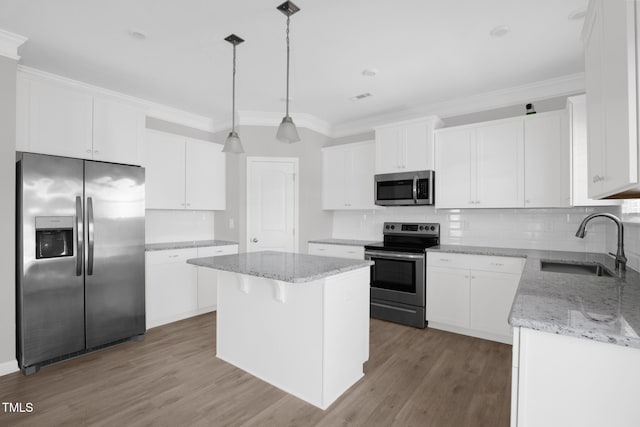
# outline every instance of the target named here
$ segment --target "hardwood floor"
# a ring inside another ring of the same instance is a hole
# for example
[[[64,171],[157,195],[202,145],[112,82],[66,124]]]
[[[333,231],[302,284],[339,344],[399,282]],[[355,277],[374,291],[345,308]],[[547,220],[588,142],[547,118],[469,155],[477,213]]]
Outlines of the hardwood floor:
[[[5,413],[0,405],[0,426],[151,426],[394,426],[509,426],[510,408],[511,346],[431,329],[422,330],[372,319],[370,360],[365,364],[365,376],[324,412],[220,360],[215,357],[215,314],[211,313],[149,330],[143,343],[130,342],[79,358],[46,367],[33,376],[25,377],[18,373],[0,377],[0,402],[32,402],[33,413]]]

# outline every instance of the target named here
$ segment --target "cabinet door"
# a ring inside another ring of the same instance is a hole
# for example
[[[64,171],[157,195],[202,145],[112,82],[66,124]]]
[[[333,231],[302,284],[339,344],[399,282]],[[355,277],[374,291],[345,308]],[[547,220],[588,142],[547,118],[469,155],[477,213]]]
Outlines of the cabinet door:
[[[37,81],[31,81],[29,95],[29,119],[28,142],[29,151],[38,153],[88,159],[92,159],[92,99],[91,95],[52,84],[47,84]]]
[[[605,123],[603,89],[603,28],[602,15],[599,2],[595,2],[595,11],[590,22],[586,24],[588,28],[586,32],[585,45],[585,87],[589,97],[587,101],[587,130],[588,152],[588,176],[587,180],[589,197],[595,198],[603,192],[604,166]]]
[[[368,210],[377,208],[374,202],[374,175],[375,153],[375,144],[372,142],[361,144],[355,144],[349,147],[349,163],[347,183],[345,186],[349,192],[348,203],[350,209]]]
[[[141,165],[143,160],[142,156],[144,145],[145,113],[142,109],[114,100],[102,98],[95,98],[93,104],[94,111],[93,134],[93,156],[94,160],[137,165]]]
[[[186,263],[186,259],[197,257],[197,249],[183,249],[181,250],[157,251],[147,253],[146,296],[147,328],[156,326],[183,318],[195,312],[197,308],[197,288],[196,267]]]
[[[474,136],[474,130],[468,129],[440,131],[435,136],[435,149],[436,185],[435,198],[436,208],[461,208],[474,207],[475,190],[472,194],[472,187],[475,183],[471,176],[472,148]]]
[[[520,274],[512,274],[476,271],[472,270],[470,285],[470,328],[489,333],[507,337],[512,336],[512,329],[508,322],[508,316],[517,290]]]
[[[146,209],[185,209],[185,145],[184,138],[175,135],[153,131],[147,131],[145,154],[146,158],[146,189]]]
[[[566,121],[563,116],[564,111],[527,116],[524,121],[525,167],[525,207],[529,208],[548,207],[559,207],[568,206],[570,197],[569,190],[570,179],[569,172],[569,146],[568,131],[565,132]]]
[[[476,188],[477,194],[475,200],[476,207],[493,208],[524,207],[524,167],[523,120],[515,120],[502,123],[497,123],[476,127]]]
[[[376,130],[375,142],[376,146],[376,174],[392,173],[405,171],[403,161],[405,157],[404,153],[406,148],[402,138],[401,128],[393,126]]]
[[[428,266],[427,273],[426,320],[445,324],[467,328],[469,327],[469,272],[466,270]]]
[[[348,192],[347,187],[347,149],[341,147],[322,149],[322,208],[330,210],[344,209],[348,208],[347,194]]]
[[[224,210],[226,206],[226,158],[221,145],[209,142],[191,139],[187,139],[186,144],[186,208],[196,210]]]
[[[403,138],[405,146],[404,155],[404,163],[406,171],[433,170],[433,140],[429,134],[430,127],[425,123],[414,123],[404,127],[403,132]]]

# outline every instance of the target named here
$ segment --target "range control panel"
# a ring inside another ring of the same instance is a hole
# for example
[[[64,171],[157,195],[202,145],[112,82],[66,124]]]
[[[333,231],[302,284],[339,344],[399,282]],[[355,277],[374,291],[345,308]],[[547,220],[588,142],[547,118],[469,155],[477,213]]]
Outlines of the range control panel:
[[[395,234],[418,235],[439,235],[439,231],[440,225],[437,223],[407,223],[385,222],[383,233],[386,234]]]

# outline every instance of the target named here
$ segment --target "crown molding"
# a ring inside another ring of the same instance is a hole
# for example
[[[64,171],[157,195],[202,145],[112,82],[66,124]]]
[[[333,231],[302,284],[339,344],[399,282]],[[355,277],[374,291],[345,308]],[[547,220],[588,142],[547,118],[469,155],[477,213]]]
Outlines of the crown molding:
[[[16,60],[16,61],[20,59],[18,52],[19,47],[25,43],[29,39],[22,36],[11,32],[0,29],[0,55],[8,58]]]
[[[145,110],[146,116],[209,132],[215,132],[223,128],[217,126],[211,118],[199,115],[168,106],[93,85],[44,71],[22,65],[18,65],[18,73],[30,79],[37,79],[58,84],[78,90],[92,93],[94,95],[109,97],[134,105]]]
[[[336,138],[369,132],[376,127],[395,122],[427,116],[436,116],[443,118],[512,106],[522,103],[528,103],[555,97],[572,95],[585,92],[585,76],[583,72],[505,89],[487,92],[441,102],[420,105],[404,110],[385,113],[346,123],[335,125],[332,137]]]
[[[267,126],[278,127],[283,119],[283,112],[272,112],[250,111],[245,110],[243,111],[238,111],[238,121],[240,125],[259,126]],[[329,137],[333,137],[333,129],[330,123],[310,114],[302,113],[296,113],[292,115],[294,122],[298,128],[306,128],[314,131]]]

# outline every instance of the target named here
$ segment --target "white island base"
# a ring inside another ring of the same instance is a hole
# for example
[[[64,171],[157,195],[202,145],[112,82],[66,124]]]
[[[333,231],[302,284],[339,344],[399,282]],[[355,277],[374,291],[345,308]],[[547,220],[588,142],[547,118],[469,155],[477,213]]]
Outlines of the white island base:
[[[369,357],[369,266],[304,283],[291,283],[231,272],[219,271],[217,325],[217,357],[321,409],[325,409],[363,376],[363,364]]]

